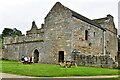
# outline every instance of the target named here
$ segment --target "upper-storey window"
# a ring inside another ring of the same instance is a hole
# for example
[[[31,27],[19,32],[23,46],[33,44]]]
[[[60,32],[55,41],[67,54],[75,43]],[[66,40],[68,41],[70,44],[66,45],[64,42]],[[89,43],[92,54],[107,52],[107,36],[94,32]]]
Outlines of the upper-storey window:
[[[88,40],[88,32],[89,31],[85,30],[85,40]]]
[[[96,34],[95,33],[94,31],[94,38]]]

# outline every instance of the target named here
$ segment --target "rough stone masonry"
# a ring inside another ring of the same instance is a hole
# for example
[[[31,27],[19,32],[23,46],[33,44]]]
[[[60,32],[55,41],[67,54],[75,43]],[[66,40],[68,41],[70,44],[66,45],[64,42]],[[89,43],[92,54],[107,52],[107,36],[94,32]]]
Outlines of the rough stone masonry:
[[[32,24],[32,29],[26,32],[26,36],[6,37],[4,39],[4,47],[3,58],[9,59],[12,60],[18,60],[20,59],[22,55],[32,57],[32,61],[35,63],[44,63],[57,64],[61,61],[74,61],[78,64],[76,65],[93,66],[99,67],[116,68],[117,66],[117,50],[118,52],[117,45],[117,30],[115,27],[113,19],[114,19],[113,16],[109,15],[103,18],[91,20],[81,15],[66,7],[59,2],[57,2],[49,12],[45,18],[44,23],[45,24],[42,24],[40,29],[39,30],[37,26],[33,20]]]

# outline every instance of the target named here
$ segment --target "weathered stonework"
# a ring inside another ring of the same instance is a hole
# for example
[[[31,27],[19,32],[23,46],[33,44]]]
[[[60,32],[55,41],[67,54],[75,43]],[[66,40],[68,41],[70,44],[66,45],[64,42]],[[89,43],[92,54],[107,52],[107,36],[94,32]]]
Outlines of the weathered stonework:
[[[120,70],[120,51],[118,51],[117,59],[118,63],[118,67]]]
[[[52,63],[56,64],[63,60],[66,61],[74,61],[79,65],[91,66],[104,67],[113,68],[117,67],[117,61],[116,63],[115,58],[117,55],[117,31],[114,25],[113,17],[111,15],[107,15],[107,17],[99,19],[91,20],[77,13],[62,5],[61,3],[57,2],[50,11],[45,18],[45,22],[44,23],[40,29],[38,29],[34,21],[32,24],[32,26],[31,30],[27,31],[26,36],[8,37],[4,38],[4,58],[18,60],[16,59],[20,59],[22,55],[29,56],[33,57],[32,58],[33,62],[38,62],[36,61],[37,59],[39,63]],[[80,53],[75,53],[74,50],[76,50]],[[76,56],[71,56],[74,55]]]
[[[114,62],[113,58],[109,57],[111,56],[104,55],[106,56],[102,55],[98,55],[88,54],[87,55],[83,53],[77,52],[75,56],[74,55],[75,59],[74,57],[75,61],[75,62],[77,65],[88,66],[102,67],[107,68],[116,68],[117,64],[118,63]]]

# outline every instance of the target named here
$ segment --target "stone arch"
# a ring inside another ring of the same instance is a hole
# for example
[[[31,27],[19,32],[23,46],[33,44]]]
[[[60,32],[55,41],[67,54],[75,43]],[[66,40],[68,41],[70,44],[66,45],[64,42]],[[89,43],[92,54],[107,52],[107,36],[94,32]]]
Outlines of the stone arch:
[[[39,59],[40,55],[39,57],[40,53],[40,52],[38,48],[34,48],[32,52],[32,62],[34,63],[38,63],[39,61]]]
[[[39,59],[39,52],[36,48],[34,51],[34,61],[33,59],[34,63],[38,63]]]

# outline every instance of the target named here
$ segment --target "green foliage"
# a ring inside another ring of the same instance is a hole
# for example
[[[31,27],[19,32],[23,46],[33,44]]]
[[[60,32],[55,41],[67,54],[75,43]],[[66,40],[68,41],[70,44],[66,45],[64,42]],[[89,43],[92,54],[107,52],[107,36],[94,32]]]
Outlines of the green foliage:
[[[63,76],[90,76],[105,75],[114,75],[118,74],[118,70],[116,69],[99,68],[91,67],[87,67],[79,66],[77,67],[73,66],[70,68],[65,68],[58,66],[60,65],[46,64],[25,64],[19,63],[15,61],[4,61],[3,59],[2,64],[2,72],[7,73],[17,74],[22,75],[30,76],[43,77],[48,77]]]
[[[3,49],[3,40],[4,42],[3,38],[6,37],[13,36],[11,37],[20,36],[22,35],[22,32],[21,31],[16,29],[17,28],[12,29],[8,28],[4,28],[4,29],[1,35],[0,36],[0,48],[2,46]]]
[[[21,31],[16,29],[17,28],[12,29],[8,28],[4,28],[3,32],[2,33],[2,37],[13,36],[13,37],[17,35],[20,36],[22,35],[22,32]]]
[[[2,34],[0,34],[0,41],[2,38]]]

